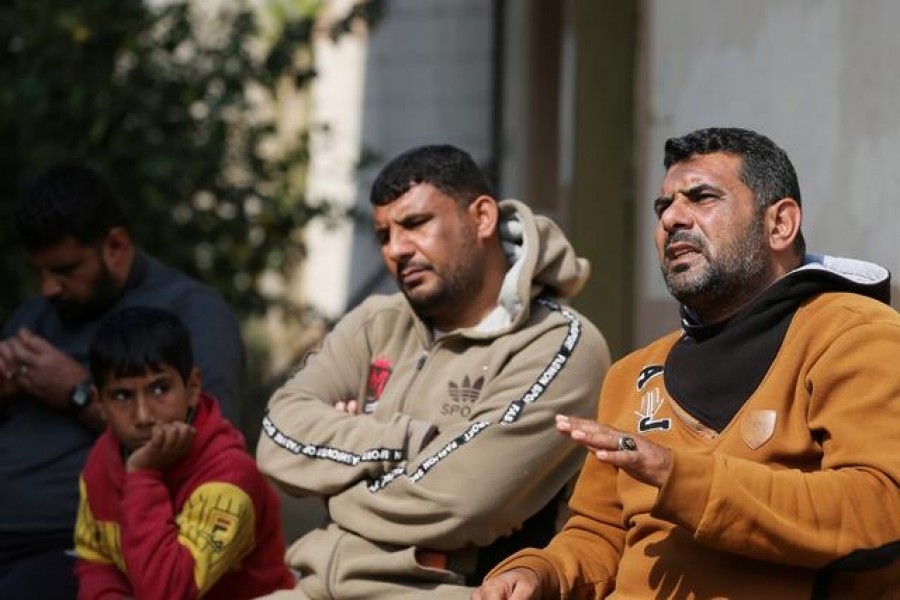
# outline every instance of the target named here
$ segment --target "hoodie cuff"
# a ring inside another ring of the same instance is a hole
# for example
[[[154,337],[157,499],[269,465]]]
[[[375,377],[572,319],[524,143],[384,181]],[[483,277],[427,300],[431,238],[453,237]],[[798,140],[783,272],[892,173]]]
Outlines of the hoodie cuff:
[[[667,482],[661,489],[651,513],[652,516],[685,527],[693,533],[696,532],[708,502],[715,465],[714,457],[691,452],[673,451],[673,466]]]

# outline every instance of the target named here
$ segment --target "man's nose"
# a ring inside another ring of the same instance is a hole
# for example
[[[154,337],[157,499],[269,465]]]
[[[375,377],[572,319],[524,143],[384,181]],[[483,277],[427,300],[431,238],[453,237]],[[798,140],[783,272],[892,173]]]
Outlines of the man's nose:
[[[386,244],[386,251],[388,258],[396,261],[414,253],[414,249],[408,236],[403,230],[391,232],[390,238]]]
[[[693,226],[693,217],[690,200],[682,194],[676,193],[672,201],[664,210],[660,216],[660,223],[666,231],[689,228]]]
[[[152,413],[150,410],[148,403],[142,394],[136,398],[136,407],[135,420],[137,424],[144,425],[152,425],[154,422],[154,418]]]
[[[41,294],[47,298],[54,298],[60,296],[63,290],[63,287],[57,277],[49,274],[42,274],[40,280]]]

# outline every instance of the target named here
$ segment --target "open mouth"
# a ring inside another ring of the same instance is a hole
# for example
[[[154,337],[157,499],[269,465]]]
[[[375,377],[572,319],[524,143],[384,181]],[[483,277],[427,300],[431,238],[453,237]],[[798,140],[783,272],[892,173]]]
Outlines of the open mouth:
[[[700,253],[699,249],[692,244],[675,242],[666,247],[666,258],[670,261],[675,261],[688,256]]]

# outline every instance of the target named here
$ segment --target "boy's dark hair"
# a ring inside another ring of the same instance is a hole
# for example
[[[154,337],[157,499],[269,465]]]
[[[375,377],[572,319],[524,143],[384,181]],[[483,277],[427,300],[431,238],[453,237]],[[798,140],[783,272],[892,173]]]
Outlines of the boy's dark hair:
[[[376,206],[382,206],[392,202],[404,194],[416,184],[427,183],[453,198],[462,206],[466,206],[480,195],[492,195],[490,187],[484,174],[468,153],[451,145],[427,145],[410,149],[390,161],[381,171],[374,181],[370,196],[370,202]]]
[[[735,155],[741,158],[740,180],[753,192],[759,214],[772,204],[782,198],[791,197],[802,207],[800,187],[794,167],[786,152],[767,137],[754,131],[740,128],[724,128],[715,127],[696,130],[684,136],[669,138],[665,143],[664,165],[667,171],[672,165],[689,159],[694,156],[722,152]],[[801,231],[794,242],[794,250],[799,254],[805,253],[805,242]]]
[[[73,164],[61,164],[44,171],[29,184],[13,211],[13,220],[16,236],[26,251],[33,252],[58,243],[70,236],[83,246],[99,243],[112,228],[118,226],[127,228],[127,223],[120,205],[107,185],[97,173],[83,165]]]
[[[89,351],[90,369],[93,382],[100,389],[108,377],[126,377],[139,376],[149,371],[158,373],[165,366],[170,366],[180,374],[183,380],[187,380],[194,366],[190,334],[181,320],[175,315],[167,310],[149,307],[128,307],[111,314],[102,322],[93,336]]]

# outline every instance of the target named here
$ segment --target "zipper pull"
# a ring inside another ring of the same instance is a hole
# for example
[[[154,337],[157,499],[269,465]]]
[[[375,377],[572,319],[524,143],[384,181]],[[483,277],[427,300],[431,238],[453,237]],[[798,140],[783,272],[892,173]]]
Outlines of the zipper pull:
[[[419,371],[422,369],[427,359],[428,355],[428,351],[423,351],[416,363],[416,370]]]

